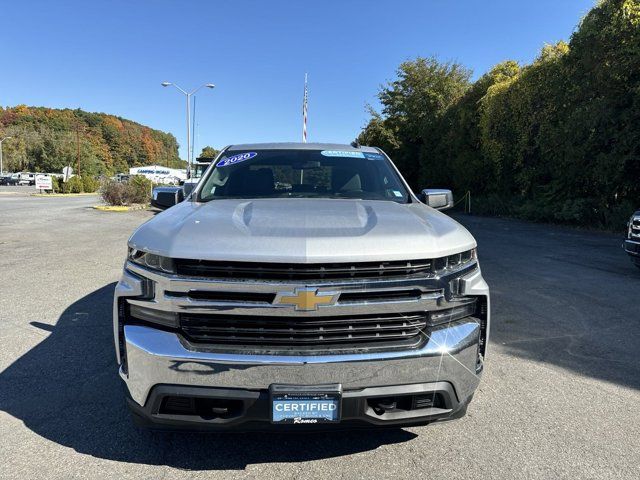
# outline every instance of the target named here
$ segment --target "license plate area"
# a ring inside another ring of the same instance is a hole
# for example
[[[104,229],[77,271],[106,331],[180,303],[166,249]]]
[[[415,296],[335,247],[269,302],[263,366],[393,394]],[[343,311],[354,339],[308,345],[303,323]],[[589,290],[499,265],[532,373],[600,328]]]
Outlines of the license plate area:
[[[341,413],[342,388],[340,384],[305,386],[272,384],[270,388],[271,421],[275,424],[305,424],[336,423],[340,421]]]

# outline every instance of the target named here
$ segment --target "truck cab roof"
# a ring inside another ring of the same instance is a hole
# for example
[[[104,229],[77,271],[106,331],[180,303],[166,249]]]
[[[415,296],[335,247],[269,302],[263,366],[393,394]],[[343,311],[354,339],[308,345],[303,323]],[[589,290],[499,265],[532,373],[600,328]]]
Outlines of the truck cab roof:
[[[284,142],[282,143],[258,143],[231,145],[224,150],[227,151],[265,150],[333,150],[376,153],[380,150],[374,147],[364,146],[355,147],[347,144],[321,143]]]

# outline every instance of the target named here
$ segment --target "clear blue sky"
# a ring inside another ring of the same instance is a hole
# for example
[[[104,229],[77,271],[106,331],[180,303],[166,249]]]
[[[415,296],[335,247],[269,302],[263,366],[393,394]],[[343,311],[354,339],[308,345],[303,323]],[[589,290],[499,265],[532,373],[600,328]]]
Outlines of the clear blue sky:
[[[4,2],[0,19],[0,106],[23,104],[76,108],[119,115],[177,135],[185,159],[184,99],[175,89],[161,88],[160,81],[169,80],[189,89],[207,81],[217,84],[216,89],[203,91],[197,96],[197,153],[206,143],[219,148],[227,144],[260,141],[300,141],[301,131],[301,104],[304,72],[309,72],[309,141],[351,142],[367,119],[365,103],[376,104],[376,92],[381,84],[393,78],[398,63],[422,54],[460,62],[474,70],[474,79],[505,58],[530,63],[544,44],[568,38],[582,17],[593,5],[595,0],[480,1],[476,0],[356,1],[121,1],[23,1]]]

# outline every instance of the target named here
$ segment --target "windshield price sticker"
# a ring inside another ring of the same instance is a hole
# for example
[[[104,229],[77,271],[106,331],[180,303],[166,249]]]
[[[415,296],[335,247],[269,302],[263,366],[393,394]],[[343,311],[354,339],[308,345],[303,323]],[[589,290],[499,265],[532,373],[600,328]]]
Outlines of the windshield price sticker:
[[[362,152],[348,151],[344,151],[324,150],[326,151],[321,151],[321,155],[328,157],[338,157],[359,158],[366,158]]]
[[[223,167],[237,164],[253,158],[257,156],[257,152],[245,152],[247,153],[238,154],[230,157],[224,158],[217,163],[215,167]]]

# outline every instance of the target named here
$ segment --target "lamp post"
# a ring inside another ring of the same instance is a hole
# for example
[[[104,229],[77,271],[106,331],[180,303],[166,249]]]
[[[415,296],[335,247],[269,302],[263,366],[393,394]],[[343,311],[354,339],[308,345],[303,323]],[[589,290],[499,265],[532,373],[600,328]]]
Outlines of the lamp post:
[[[3,172],[3,166],[2,147],[2,143],[6,140],[12,138],[11,136],[8,136],[1,139],[0,140],[0,176]]]
[[[160,84],[164,87],[173,86],[186,96],[186,113],[187,135],[187,158],[188,162],[187,169],[187,178],[191,178],[191,157],[190,153],[191,149],[191,137],[190,114],[190,106],[191,96],[204,87],[212,89],[216,86],[211,83],[206,83],[193,90],[190,92],[188,92],[177,85],[173,83],[164,81]]]

